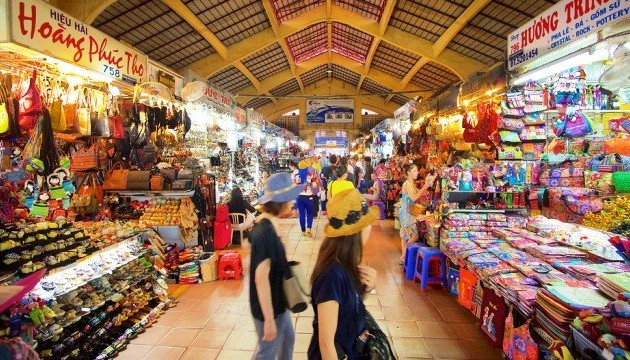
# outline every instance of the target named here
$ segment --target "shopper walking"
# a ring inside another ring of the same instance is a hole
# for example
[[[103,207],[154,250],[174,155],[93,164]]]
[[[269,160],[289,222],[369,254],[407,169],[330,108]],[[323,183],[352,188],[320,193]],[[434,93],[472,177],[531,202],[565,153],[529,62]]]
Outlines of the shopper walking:
[[[365,313],[363,294],[374,289],[377,271],[362,263],[363,247],[368,238],[370,225],[379,217],[379,208],[369,207],[361,195],[355,188],[340,193],[330,199],[328,206],[329,223],[325,228],[326,237],[322,243],[311,279],[312,285],[312,301],[314,309],[313,334],[308,351],[308,359],[358,359],[360,355],[356,346],[359,336],[366,330]]]
[[[337,194],[343,191],[355,188],[354,187],[354,184],[347,179],[348,175],[347,168],[343,166],[338,166],[340,167],[335,168],[335,180],[329,181],[327,189],[327,199],[331,200],[330,199]]]
[[[400,264],[402,264],[406,255],[406,244],[410,242],[414,243],[418,241],[419,237],[418,231],[416,223],[416,218],[409,212],[409,207],[415,204],[418,199],[426,194],[428,190],[432,185],[436,177],[433,175],[427,175],[423,187],[419,190],[415,185],[415,181],[418,177],[419,171],[415,164],[407,163],[403,165],[403,172],[406,177],[401,193],[402,194],[401,205],[398,214],[401,228],[400,233],[402,250],[402,254],[400,260]]]
[[[314,215],[315,198],[320,190],[314,172],[309,172],[305,182],[300,185],[302,191],[301,191],[297,200],[298,215],[302,236],[312,237],[312,226]]]
[[[262,171],[260,180],[259,181],[257,185],[257,192],[259,197],[262,197],[264,193],[264,189],[266,185],[267,181],[269,177],[269,172],[267,171]]]
[[[263,196],[258,200],[261,205],[262,214],[250,235],[251,247],[250,278],[250,306],[259,340],[254,359],[274,359],[291,360],[295,341],[295,333],[292,323],[290,312],[286,309],[282,284],[287,266],[287,262],[285,249],[276,231],[278,227],[276,223],[279,217],[290,213],[301,188],[293,183],[291,174],[285,172],[272,175],[268,180]]]

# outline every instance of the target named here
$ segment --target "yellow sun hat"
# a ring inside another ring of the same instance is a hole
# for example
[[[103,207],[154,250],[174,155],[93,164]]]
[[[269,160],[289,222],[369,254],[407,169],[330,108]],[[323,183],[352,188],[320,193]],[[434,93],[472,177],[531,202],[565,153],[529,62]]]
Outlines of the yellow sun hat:
[[[375,220],[380,218],[380,209],[376,206],[370,207],[365,199],[358,190],[354,189],[343,191],[330,198],[327,204],[327,213],[330,223],[326,225],[324,232],[327,237],[336,237],[352,235],[358,233],[364,228],[372,224]]]

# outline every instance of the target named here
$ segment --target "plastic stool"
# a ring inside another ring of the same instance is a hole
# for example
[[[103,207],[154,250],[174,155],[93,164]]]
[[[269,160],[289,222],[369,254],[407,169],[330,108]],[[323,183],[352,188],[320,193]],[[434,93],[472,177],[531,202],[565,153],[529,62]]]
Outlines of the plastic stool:
[[[240,254],[233,252],[229,252],[221,255],[219,259],[218,274],[219,280],[229,279],[233,279],[240,280],[242,273],[242,264]]]
[[[419,243],[406,243],[406,255],[404,261],[404,269],[407,280],[413,280],[415,275],[416,259],[418,250],[423,246]]]
[[[381,201],[375,201],[371,204],[374,206],[378,206],[380,210],[380,219],[383,220],[386,218],[386,211],[385,204]]]
[[[420,247],[417,253],[416,264],[414,275],[414,279],[420,279],[420,287],[424,291],[429,283],[440,283],[445,289],[447,288],[446,265],[446,256],[438,249],[434,248]],[[434,268],[439,267],[438,271],[431,274],[431,263],[435,262]]]

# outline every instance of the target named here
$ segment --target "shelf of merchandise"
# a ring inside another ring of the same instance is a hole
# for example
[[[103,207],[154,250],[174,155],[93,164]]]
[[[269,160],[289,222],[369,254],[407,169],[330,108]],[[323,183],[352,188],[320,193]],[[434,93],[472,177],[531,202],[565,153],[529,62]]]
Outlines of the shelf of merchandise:
[[[42,279],[42,281],[48,280],[52,278],[63,277],[62,272],[69,271],[82,264],[95,259],[100,256],[116,249],[122,246],[126,246],[134,242],[140,242],[142,239],[142,234],[137,234],[127,239],[106,247],[88,256],[87,256],[72,264],[59,268],[53,270]],[[62,296],[85,285],[89,282],[103,276],[103,275],[112,271],[109,270],[103,271],[96,274],[89,279],[85,280],[78,284],[59,293],[54,293],[54,298]],[[144,252],[142,252],[131,256],[122,263],[117,264],[116,269],[129,263],[134,260],[144,256]]]
[[[160,190],[156,191],[146,190],[103,190],[106,192],[111,193],[115,193],[122,196],[140,196],[138,197],[147,196],[153,196],[176,197],[193,197],[195,189],[190,190]]]
[[[630,113],[630,109],[621,110],[611,110],[605,109],[607,110],[587,109],[580,109],[581,111],[587,113],[600,114],[604,114],[625,113]],[[558,113],[558,110],[551,109],[543,112],[544,114],[549,113],[553,114],[554,113]]]
[[[513,207],[515,208],[497,209],[449,209],[449,213],[503,213],[515,211],[526,211],[529,209],[526,207]]]

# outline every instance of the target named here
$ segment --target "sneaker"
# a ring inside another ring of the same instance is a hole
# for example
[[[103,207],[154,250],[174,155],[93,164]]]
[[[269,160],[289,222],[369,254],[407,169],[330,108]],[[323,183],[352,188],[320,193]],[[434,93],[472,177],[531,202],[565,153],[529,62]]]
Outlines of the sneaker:
[[[312,236],[312,229],[308,228],[310,229],[307,229],[306,234],[309,238],[310,237]]]
[[[307,234],[306,232],[302,232],[301,235],[302,236],[304,237],[308,235]]]

